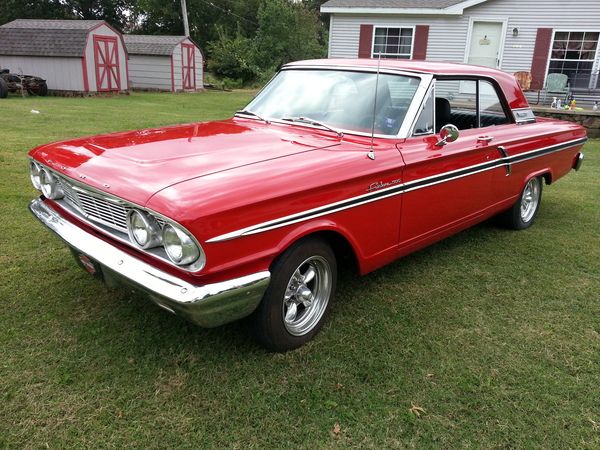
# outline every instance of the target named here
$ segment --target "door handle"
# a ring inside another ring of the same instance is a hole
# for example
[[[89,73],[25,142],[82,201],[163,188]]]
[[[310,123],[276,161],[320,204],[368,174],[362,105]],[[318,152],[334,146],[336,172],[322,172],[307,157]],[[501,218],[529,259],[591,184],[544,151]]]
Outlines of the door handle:
[[[499,146],[497,147],[498,151],[502,154],[503,159],[508,159],[509,155],[504,146]],[[506,161],[506,167],[505,165],[506,172],[506,176],[507,176],[511,175],[512,171],[512,167],[510,162]]]
[[[493,137],[491,136],[479,136],[477,139],[478,142],[491,142],[493,139]]]

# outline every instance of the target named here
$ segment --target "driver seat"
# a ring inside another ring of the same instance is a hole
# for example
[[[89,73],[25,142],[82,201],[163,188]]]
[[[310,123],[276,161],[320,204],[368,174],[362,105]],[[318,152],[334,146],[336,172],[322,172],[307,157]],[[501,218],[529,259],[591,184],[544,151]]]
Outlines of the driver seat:
[[[439,133],[442,127],[447,124],[451,122],[451,108],[449,100],[445,98],[441,97],[435,97],[435,112],[436,128],[435,132]]]

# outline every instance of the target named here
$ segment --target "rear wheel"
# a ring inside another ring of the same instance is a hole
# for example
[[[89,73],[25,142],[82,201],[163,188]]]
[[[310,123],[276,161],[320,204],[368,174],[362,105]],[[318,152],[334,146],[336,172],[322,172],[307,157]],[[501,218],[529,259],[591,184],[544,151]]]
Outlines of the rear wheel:
[[[335,256],[330,246],[321,239],[309,238],[297,243],[281,255],[272,267],[271,282],[258,309],[254,312],[254,324],[257,338],[261,344],[271,351],[284,352],[301,346],[313,338],[321,328],[330,309],[337,281],[337,265]]]
[[[4,79],[2,78],[0,78],[0,98],[6,98],[8,95],[8,86]]]
[[[48,89],[47,84],[44,82],[38,85],[35,89],[28,88],[27,91],[30,95],[45,96],[48,94]]]
[[[518,201],[514,204],[512,208],[507,211],[500,216],[505,225],[510,228],[518,230],[525,229],[532,225],[539,211],[541,201],[543,185],[542,177],[534,177],[527,182]]]
[[[47,96],[48,92],[48,87],[46,82],[44,82],[39,85],[39,89],[38,90],[37,95],[42,96]]]

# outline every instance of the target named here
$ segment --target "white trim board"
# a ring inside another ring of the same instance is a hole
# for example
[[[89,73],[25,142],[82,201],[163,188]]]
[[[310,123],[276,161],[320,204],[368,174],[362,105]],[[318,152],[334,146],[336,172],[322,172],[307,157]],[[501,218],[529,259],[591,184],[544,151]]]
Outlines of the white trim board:
[[[323,6],[319,9],[321,13],[332,13],[355,14],[359,14],[363,15],[368,14],[394,14],[417,15],[462,15],[465,9],[485,2],[486,0],[467,0],[446,8],[392,8],[352,7],[332,7]]]

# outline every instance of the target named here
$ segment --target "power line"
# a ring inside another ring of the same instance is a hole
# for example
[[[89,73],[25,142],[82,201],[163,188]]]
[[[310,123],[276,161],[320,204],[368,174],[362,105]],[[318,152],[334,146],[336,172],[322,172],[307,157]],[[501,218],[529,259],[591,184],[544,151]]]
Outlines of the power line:
[[[200,0],[200,1],[221,11],[229,15],[237,18],[247,22],[256,26],[260,25],[256,22],[255,22],[237,14],[233,13],[230,9],[226,9],[208,0]]]

